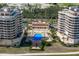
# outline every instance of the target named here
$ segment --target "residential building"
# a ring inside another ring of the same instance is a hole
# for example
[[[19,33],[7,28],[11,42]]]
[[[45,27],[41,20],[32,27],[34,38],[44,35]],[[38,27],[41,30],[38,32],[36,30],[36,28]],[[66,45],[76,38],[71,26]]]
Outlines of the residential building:
[[[34,21],[30,24],[28,25],[30,26],[32,30],[30,34],[30,35],[34,36],[36,33],[40,33],[41,34],[45,37],[48,37],[49,28],[49,24],[43,21]]]
[[[19,9],[8,7],[4,7],[0,9],[0,45],[8,45],[6,46],[14,45],[20,41],[18,38],[21,36],[22,32],[22,18],[21,11]]]
[[[75,6],[71,7],[70,7],[66,9],[62,9],[64,10],[58,12],[58,29],[57,34],[60,38],[60,40],[66,44],[75,44],[79,43],[79,7]]]

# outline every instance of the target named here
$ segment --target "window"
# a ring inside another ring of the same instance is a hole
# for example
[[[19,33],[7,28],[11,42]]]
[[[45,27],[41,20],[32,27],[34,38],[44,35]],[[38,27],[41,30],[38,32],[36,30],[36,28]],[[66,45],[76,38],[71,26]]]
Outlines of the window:
[[[9,14],[7,13],[5,13],[5,16],[9,16]]]
[[[4,13],[1,13],[1,16],[4,16]]]

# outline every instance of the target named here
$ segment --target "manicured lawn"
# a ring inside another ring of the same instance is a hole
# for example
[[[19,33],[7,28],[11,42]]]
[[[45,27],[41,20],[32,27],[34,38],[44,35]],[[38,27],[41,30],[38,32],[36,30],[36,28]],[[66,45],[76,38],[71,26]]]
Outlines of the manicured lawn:
[[[79,51],[79,47],[67,47],[63,46],[59,43],[55,43],[53,44],[52,42],[52,46],[46,46],[44,51],[34,50],[29,50],[29,47],[25,47],[15,48],[9,47],[11,48],[1,47],[0,48],[0,53],[11,53],[12,55],[12,53],[16,54],[25,53],[52,53],[65,52],[74,52]],[[77,55],[79,55],[78,53]]]
[[[29,48],[27,47],[15,48],[9,47],[11,48],[1,47],[0,48],[0,53],[24,53],[29,51]]]

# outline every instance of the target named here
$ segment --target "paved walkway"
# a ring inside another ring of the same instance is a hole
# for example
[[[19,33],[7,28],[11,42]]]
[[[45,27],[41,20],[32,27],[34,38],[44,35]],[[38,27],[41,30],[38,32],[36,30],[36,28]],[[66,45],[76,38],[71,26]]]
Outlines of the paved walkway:
[[[39,56],[42,55],[43,56],[50,55],[48,56],[53,55],[67,55],[71,54],[69,55],[73,54],[71,55],[75,54],[79,54],[79,52],[66,52],[64,53],[32,53],[20,54],[0,54],[0,56],[5,56],[3,55],[9,56],[7,55],[11,56],[9,55],[14,56],[12,55],[19,56],[23,56],[21,55],[25,56],[23,55],[28,56]]]

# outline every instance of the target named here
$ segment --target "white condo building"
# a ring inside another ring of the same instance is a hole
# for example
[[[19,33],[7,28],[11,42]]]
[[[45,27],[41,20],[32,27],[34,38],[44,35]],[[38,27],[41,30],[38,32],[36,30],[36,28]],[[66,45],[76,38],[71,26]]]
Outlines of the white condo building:
[[[75,6],[71,7],[70,7],[66,9],[62,9],[64,10],[58,12],[58,29],[57,34],[60,38],[60,40],[66,44],[75,44],[79,43],[79,7],[73,7]]]
[[[20,42],[20,39],[17,39],[21,36],[22,32],[22,18],[21,11],[18,9],[14,8],[14,9],[10,7],[3,7],[5,8],[1,8],[0,11],[0,45],[3,45],[5,46],[8,45],[6,46],[17,45],[15,44]]]

